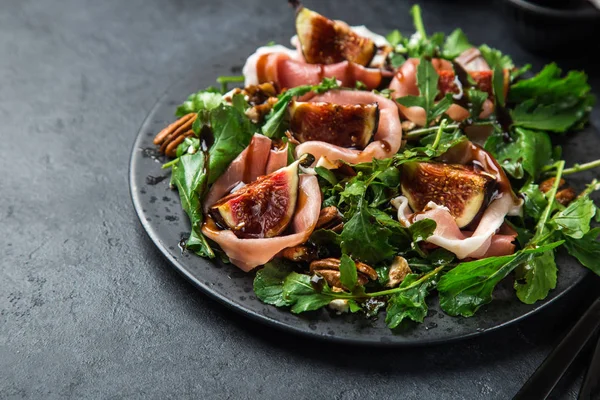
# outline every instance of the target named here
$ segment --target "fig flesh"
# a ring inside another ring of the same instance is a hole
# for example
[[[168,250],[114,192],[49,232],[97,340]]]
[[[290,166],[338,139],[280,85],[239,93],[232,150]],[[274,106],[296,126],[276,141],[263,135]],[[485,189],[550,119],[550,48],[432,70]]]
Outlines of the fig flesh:
[[[351,30],[348,25],[340,21],[333,21],[302,6],[298,11],[296,17],[296,30],[304,57],[309,64],[335,64],[346,60],[366,67],[375,55],[377,50],[375,44],[371,39],[360,36]]]
[[[438,205],[447,207],[454,218],[459,228],[466,227],[476,218],[489,201],[496,184],[495,178],[487,173],[478,171],[473,167],[457,164],[450,164],[427,162],[411,162],[403,165],[402,170],[401,188],[403,194],[408,200],[410,206],[414,212],[421,212],[430,201]]]
[[[260,177],[255,181],[240,188],[220,200],[210,208],[209,213],[221,227],[232,230],[235,235],[240,238],[268,238],[278,236],[287,228],[295,212],[298,194],[298,169],[299,161],[267,175]]]
[[[377,103],[365,104],[338,104],[323,102],[300,102],[292,101],[289,106],[290,130],[295,139],[302,143],[313,140],[327,142],[342,147],[363,150],[377,131],[379,119],[379,107]]]

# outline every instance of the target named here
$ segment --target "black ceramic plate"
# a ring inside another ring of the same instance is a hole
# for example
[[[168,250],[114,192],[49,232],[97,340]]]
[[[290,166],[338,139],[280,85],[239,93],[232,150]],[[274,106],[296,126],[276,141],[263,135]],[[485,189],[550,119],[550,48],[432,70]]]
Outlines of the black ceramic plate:
[[[336,315],[326,309],[306,315],[294,315],[285,310],[261,303],[253,294],[252,285],[254,274],[246,274],[232,265],[201,258],[188,252],[183,252],[179,245],[180,239],[188,237],[189,225],[186,215],[181,209],[177,192],[169,188],[169,172],[160,168],[165,160],[156,153],[152,140],[156,133],[173,120],[176,106],[186,99],[189,94],[197,90],[214,84],[215,77],[230,70],[230,66],[241,63],[236,57],[230,57],[228,63],[216,64],[209,68],[197,72],[170,88],[158,102],[143,124],[133,146],[130,167],[130,188],[134,206],[143,227],[153,242],[173,266],[201,290],[217,300],[247,316],[265,323],[272,327],[306,335],[335,341],[376,345],[418,345],[445,342],[470,337],[511,324],[549,305],[581,281],[586,274],[586,270],[566,254],[558,254],[557,261],[559,268],[558,286],[545,301],[530,306],[520,302],[516,297],[511,280],[507,279],[499,285],[494,294],[496,300],[481,309],[474,318],[455,318],[445,315],[440,309],[435,295],[431,297],[429,315],[423,324],[410,325],[397,332],[390,331],[385,325],[383,315],[374,320],[368,320],[359,315]],[[600,141],[593,131],[586,131],[564,144],[564,153],[573,161],[588,161],[594,159],[593,153],[600,145]],[[234,67],[232,72],[240,72]]]

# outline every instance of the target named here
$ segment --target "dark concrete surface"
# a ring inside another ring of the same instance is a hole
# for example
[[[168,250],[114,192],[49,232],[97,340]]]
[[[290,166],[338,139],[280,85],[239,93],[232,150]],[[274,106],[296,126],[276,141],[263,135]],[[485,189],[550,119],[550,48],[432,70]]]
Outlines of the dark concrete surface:
[[[477,339],[442,346],[392,350],[356,348],[316,342],[268,329],[216,304],[183,280],[159,255],[137,221],[129,198],[127,172],[131,145],[144,118],[163,91],[193,68],[207,66],[216,55],[238,49],[245,53],[273,39],[284,43],[293,32],[291,12],[283,0],[208,1],[168,0],[0,0],[0,292],[0,399],[104,398],[296,399],[389,399],[507,399],[516,392],[598,291],[598,281],[591,278],[559,303],[524,322]],[[544,62],[518,47],[497,6],[483,2],[423,0],[426,27],[447,31],[460,24],[475,43],[486,42],[512,54],[517,63],[532,61],[536,68]],[[407,1],[312,1],[305,2],[326,14],[353,23],[365,23],[382,32],[395,27],[412,32]],[[557,389],[554,398],[573,398],[581,381],[584,360],[579,360]],[[591,68],[593,86],[600,89],[599,74]],[[563,62],[563,66],[586,67],[583,61]],[[598,126],[597,108],[592,119]]]

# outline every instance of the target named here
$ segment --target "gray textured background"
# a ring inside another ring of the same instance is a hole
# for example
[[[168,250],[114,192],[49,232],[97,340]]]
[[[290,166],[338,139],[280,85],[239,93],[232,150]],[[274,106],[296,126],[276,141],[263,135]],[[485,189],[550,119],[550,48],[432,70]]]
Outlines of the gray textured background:
[[[376,350],[320,343],[269,330],[226,309],[204,296],[176,274],[161,258],[139,225],[129,199],[127,173],[130,150],[139,126],[161,93],[193,68],[209,65],[212,57],[238,48],[245,53],[271,40],[285,41],[293,32],[292,13],[283,0],[274,1],[110,0],[0,0],[0,285],[0,398],[17,398],[289,398],[382,399],[393,398],[510,398],[531,374],[600,286],[592,279],[555,306],[521,324],[473,340],[429,348]],[[534,57],[518,47],[498,9],[475,2],[422,1],[427,28],[448,31],[459,24],[475,42],[486,42],[512,54],[517,64],[531,61],[538,68],[545,60]],[[354,23],[366,23],[383,32],[395,27],[411,32],[408,1],[306,1],[325,14]],[[555,398],[572,398],[583,373],[580,361],[556,390]],[[590,68],[592,86],[600,89],[599,74]],[[562,65],[586,66],[580,61]],[[592,120],[598,125],[597,109]]]

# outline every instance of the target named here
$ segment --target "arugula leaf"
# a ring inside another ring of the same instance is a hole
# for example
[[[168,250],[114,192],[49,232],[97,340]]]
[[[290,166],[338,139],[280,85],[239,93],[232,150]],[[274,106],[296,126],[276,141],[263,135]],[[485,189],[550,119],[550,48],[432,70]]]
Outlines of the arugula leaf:
[[[355,300],[347,300],[348,302],[349,310],[351,313],[355,313],[363,309],[362,308]]]
[[[478,48],[482,55],[490,67],[493,71],[492,80],[492,86],[494,94],[496,98],[497,104],[503,107],[505,105],[504,86],[504,69],[510,70],[514,68],[514,65],[511,59],[508,55],[503,55],[499,50],[490,48],[490,47],[484,44]]]
[[[488,97],[488,93],[472,88],[465,89],[471,105],[471,118],[478,119],[481,112],[483,108],[483,104]]]
[[[506,102],[505,95],[505,81],[504,76],[505,78],[504,70],[501,65],[495,64],[492,68],[493,72],[492,79],[492,86],[494,97],[495,95],[496,102],[499,106],[504,107]]]
[[[191,250],[204,257],[213,258],[215,255],[210,246],[202,234],[201,229],[203,218],[201,203],[206,188],[207,178],[205,171],[206,163],[206,158],[204,152],[200,151],[193,154],[187,154],[180,157],[178,164],[173,166],[171,182],[177,187],[182,207],[188,216],[190,221],[192,232],[191,236],[186,245]]]
[[[408,228],[411,234],[412,239],[414,244],[425,240],[432,235],[436,228],[436,222],[431,219],[424,219],[414,223]]]
[[[211,184],[222,174],[234,158],[238,156],[249,144],[255,131],[255,127],[245,115],[233,107],[220,105],[211,111],[210,116],[210,123],[214,138],[214,142],[209,151],[209,159],[208,172],[209,176],[208,183]]]
[[[314,168],[314,169],[318,176],[324,179],[329,183],[332,185],[337,185],[338,181],[335,175],[332,171],[328,169],[323,167],[318,166]]]
[[[325,282],[323,282],[323,288],[319,292],[311,283],[311,277],[307,275],[291,272],[284,280],[282,291],[282,298],[286,305],[291,305],[291,313],[299,313],[318,309],[329,304],[336,296]]]
[[[436,225],[435,221],[431,219],[424,219],[416,222],[407,228],[384,212],[377,209],[370,209],[375,221],[392,232],[389,242],[396,251],[401,252],[411,249],[415,251],[423,257],[425,257],[424,252],[419,248],[418,243],[427,239],[435,231]]]
[[[484,44],[479,47],[480,52],[490,67],[497,65],[503,69],[510,69],[515,68],[512,59],[507,55],[502,54],[501,50],[494,49]]]
[[[529,230],[525,228],[521,227],[518,226],[512,223],[508,220],[504,220],[511,228],[517,232],[517,240],[521,247],[524,248],[526,247],[533,237],[533,233]]]
[[[258,271],[253,282],[253,286],[255,294],[262,302],[280,307],[288,305],[283,296],[283,285],[286,277],[292,272],[292,268],[290,266],[279,261],[273,261],[266,264],[262,269]]]
[[[390,44],[390,45],[394,47],[401,43],[403,38],[403,37],[399,30],[395,30],[391,31],[387,36],[386,34],[386,39]]]
[[[181,117],[190,113],[197,113],[204,110],[210,111],[224,102],[222,96],[219,92],[212,89],[207,89],[190,95],[186,101],[177,107],[175,114],[177,117]]]
[[[526,64],[521,67],[516,67],[510,71],[510,82],[513,82],[527,72],[532,68],[532,64]]]
[[[492,292],[496,285],[510,273],[518,264],[522,260],[513,255],[507,256],[491,257],[469,262],[461,263],[441,278],[437,287],[440,297],[441,308],[448,314],[452,316],[461,315],[467,317],[473,316],[479,307],[492,301]]]
[[[335,78],[324,78],[320,84],[312,86],[310,85],[305,85],[292,88],[279,95],[278,100],[273,107],[265,119],[266,121],[261,130],[264,135],[270,138],[279,138],[283,136],[285,129],[284,130],[285,117],[287,113],[287,108],[291,100],[295,97],[301,96],[311,91],[318,93],[323,93],[329,90],[334,89],[339,87]]]
[[[443,114],[452,104],[452,94],[446,94],[444,98],[436,104],[435,100],[439,92],[438,87],[439,76],[432,64],[429,60],[422,58],[417,68],[417,85],[420,95],[416,96],[410,95],[395,99],[397,102],[407,107],[411,107],[415,106],[422,107],[426,113],[426,127],[428,127],[432,121]]]
[[[542,300],[546,298],[550,290],[555,289],[557,281],[557,268],[554,257],[554,252],[552,250],[539,254],[530,255],[526,261],[515,270],[516,277],[514,286],[518,297],[524,304],[532,304],[539,300]]]
[[[600,243],[597,239],[600,234],[600,227],[597,227],[588,231],[582,238],[577,239],[567,236],[565,238],[565,246],[569,254],[577,258],[580,263],[595,273],[600,276]]]
[[[380,173],[376,178],[376,183],[380,183],[384,186],[388,188],[397,188],[400,184],[400,173],[399,169],[394,166],[387,168]]]
[[[596,212],[596,208],[593,201],[587,196],[581,196],[571,203],[563,210],[554,215],[549,222],[551,226],[560,231],[566,236],[576,239],[580,239],[590,231],[590,223]]]
[[[344,226],[340,235],[342,251],[347,254],[368,264],[375,264],[383,260],[390,258],[395,254],[394,249],[389,243],[389,239],[392,234],[391,230],[378,223],[373,213],[377,209],[373,209],[368,207],[363,197],[359,202],[357,211],[352,217]]]
[[[534,99],[530,99],[519,104],[510,112],[513,121],[513,125],[527,128],[543,130],[559,133],[563,133],[569,130],[587,117],[593,103],[588,103],[587,100],[575,102],[566,100],[559,103],[553,103],[548,105],[540,104]]]
[[[426,147],[416,148],[412,148],[411,151],[425,153],[428,157],[428,159],[438,157],[445,153],[451,148],[467,140],[467,137],[462,133],[460,129],[457,129],[452,132],[448,132],[442,131],[439,135],[439,140],[438,138],[438,134],[433,134],[423,137],[420,142],[420,143]],[[426,161],[426,159],[413,160],[416,161]]]
[[[499,132],[492,134],[486,141],[484,148],[492,154],[503,168],[512,176],[518,179],[523,178],[523,170],[535,179],[538,177],[543,167],[551,163],[552,148],[550,139],[545,132],[517,128],[510,137],[511,141],[507,143],[503,134]]]
[[[234,94],[232,98],[232,107],[236,108],[240,113],[245,113],[246,110],[249,106],[248,102],[245,99],[243,94],[239,93],[238,94]]]
[[[584,72],[576,71],[570,71],[565,78],[561,78],[562,71],[555,62],[547,65],[535,76],[531,78],[521,80],[510,87],[510,101],[518,103],[531,99],[535,99],[544,104],[559,102],[564,99],[570,97],[580,98],[586,96],[590,91],[590,87],[587,81],[587,76]]]
[[[585,123],[596,98],[591,94],[586,74],[578,71],[570,71],[565,77],[561,78],[562,71],[556,64],[552,63],[545,66],[543,70],[535,76],[529,79],[521,80],[511,86],[509,99],[518,105],[510,112],[514,125],[562,133]]]
[[[399,287],[404,288],[411,287],[406,290],[392,294],[389,298],[386,313],[386,324],[391,329],[398,327],[401,322],[407,318],[422,323],[428,311],[428,307],[425,301],[430,289],[435,285],[435,275],[424,281],[415,285],[415,283],[420,277],[416,274],[408,274],[401,283]]]
[[[547,200],[537,184],[529,183],[522,188],[520,192],[524,197],[524,210],[525,214],[531,217],[536,221],[541,218],[544,211],[548,204]]]
[[[431,109],[437,95],[438,91],[437,87],[439,76],[429,61],[425,59],[422,59],[417,68],[417,85],[420,92],[420,96],[414,96],[410,95],[396,99],[397,102],[407,107],[417,106]]]
[[[344,190],[340,194],[341,199],[357,199],[361,197],[365,194],[367,187],[367,183],[362,180],[355,179],[348,182],[345,186]]]
[[[367,90],[368,88],[362,81],[358,80],[357,80],[355,84],[355,89],[360,90]]]
[[[310,91],[310,86],[300,86],[289,90],[280,95],[277,102],[265,118],[265,124],[261,127],[262,134],[270,138],[277,138],[282,137],[285,130],[283,126],[284,122],[284,118],[287,112],[287,108],[291,100],[296,96],[302,96]]]
[[[420,96],[423,100],[423,107],[427,114],[427,122],[426,126],[429,126],[429,122],[433,119],[432,116],[436,98],[439,92],[438,87],[439,76],[432,64],[429,60],[422,59],[417,68],[417,85],[419,89]]]
[[[344,287],[351,291],[353,290],[357,284],[357,270],[356,265],[352,259],[347,255],[343,254],[340,260],[340,281]]]
[[[469,262],[463,262],[441,277],[437,286],[439,294],[441,308],[448,314],[452,316],[460,315],[467,317],[473,316],[476,311],[483,305],[492,301],[492,293],[497,284],[531,255],[548,251],[564,243],[563,240],[548,244],[522,250],[512,255],[486,258]]]
[[[390,64],[394,70],[401,66],[406,62],[406,58],[402,55],[397,53],[392,53],[389,58]]]
[[[316,229],[311,235],[309,240],[313,243],[317,245],[335,244],[339,246],[341,240],[338,233],[328,229]]]
[[[463,52],[467,50],[472,47],[467,37],[461,29],[456,29],[447,37],[443,47],[443,51],[442,53],[443,57],[447,59],[452,60],[457,57]]]

